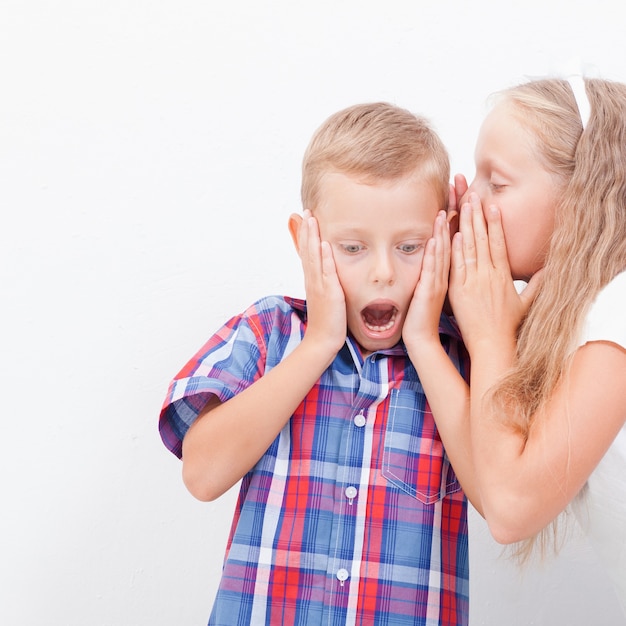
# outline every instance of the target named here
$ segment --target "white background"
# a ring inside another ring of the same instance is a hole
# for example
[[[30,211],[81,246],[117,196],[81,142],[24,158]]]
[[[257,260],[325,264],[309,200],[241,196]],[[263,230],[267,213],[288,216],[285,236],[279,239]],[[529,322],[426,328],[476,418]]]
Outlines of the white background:
[[[451,151],[453,170],[472,175],[473,144],[489,92],[569,65],[572,57],[594,65],[601,76],[626,81],[626,42],[623,9],[617,0],[520,2],[393,0],[240,1],[130,0],[0,0],[0,282],[2,419],[0,546],[0,623],[12,626],[188,626],[205,624],[218,580],[235,492],[209,505],[194,501],[181,484],[179,461],[164,449],[157,434],[157,415],[170,378],[221,323],[260,296],[271,293],[303,295],[299,265],[286,228],[289,213],[299,210],[299,160],[312,132],[331,112],[359,101],[388,100],[429,117]],[[557,560],[519,572],[489,538],[480,517],[472,515],[472,626],[620,624],[615,601],[590,552],[576,539]]]

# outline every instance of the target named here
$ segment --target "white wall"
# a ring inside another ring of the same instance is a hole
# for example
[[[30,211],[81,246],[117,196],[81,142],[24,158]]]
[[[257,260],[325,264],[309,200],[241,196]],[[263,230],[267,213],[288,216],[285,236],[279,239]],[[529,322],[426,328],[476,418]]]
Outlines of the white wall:
[[[626,41],[621,7],[615,0],[524,1],[520,3],[407,0],[225,1],[145,0],[2,0],[0,7],[0,282],[2,415],[0,550],[0,623],[15,626],[189,626],[205,623],[217,584],[235,493],[211,504],[198,504],[182,487],[179,462],[162,447],[157,432],[157,414],[170,378],[218,325],[259,296],[273,292],[303,295],[299,266],[285,227],[289,213],[299,210],[299,169],[302,152],[313,130],[331,112],[355,102],[385,99],[429,116],[451,151],[454,170],[472,174],[473,143],[488,93],[532,75],[543,75],[574,56],[596,65],[604,77],[626,80]],[[472,516],[472,626],[619,624],[617,608],[591,555],[576,543],[557,561],[523,574],[501,559],[478,516]]]

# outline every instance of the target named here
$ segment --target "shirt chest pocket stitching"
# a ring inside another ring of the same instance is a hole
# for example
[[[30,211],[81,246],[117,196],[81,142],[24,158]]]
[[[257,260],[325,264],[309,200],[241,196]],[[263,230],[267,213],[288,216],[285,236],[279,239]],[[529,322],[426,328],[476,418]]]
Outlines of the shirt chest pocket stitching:
[[[447,458],[430,413],[425,413],[421,406],[424,397],[415,390],[392,390],[384,442],[382,475],[392,484],[411,496],[426,504],[433,504],[444,497],[461,489]]]

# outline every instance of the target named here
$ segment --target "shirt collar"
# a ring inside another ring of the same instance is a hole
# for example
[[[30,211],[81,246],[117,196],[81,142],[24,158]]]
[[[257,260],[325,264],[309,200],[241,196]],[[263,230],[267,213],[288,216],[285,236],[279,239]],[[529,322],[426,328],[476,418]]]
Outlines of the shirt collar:
[[[455,340],[462,341],[461,334],[454,318],[442,312],[440,318],[438,331],[440,335],[446,335]],[[391,356],[407,356],[407,352],[403,342],[401,341],[387,350],[382,350],[376,353]],[[296,310],[304,314],[303,319],[306,317],[306,301],[297,298],[285,297],[285,301]],[[355,348],[357,343],[350,337],[347,337]]]

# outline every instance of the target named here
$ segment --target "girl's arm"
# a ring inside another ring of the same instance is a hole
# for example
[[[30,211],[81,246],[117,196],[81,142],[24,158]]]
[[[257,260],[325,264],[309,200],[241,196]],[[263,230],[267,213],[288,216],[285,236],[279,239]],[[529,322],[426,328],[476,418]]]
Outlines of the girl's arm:
[[[485,393],[502,373],[497,364],[489,362],[490,350],[485,346],[472,354],[471,394],[471,423],[472,443],[484,514],[494,538],[501,543],[512,543],[535,535],[555,518],[577,494],[607,450],[626,420],[626,351],[615,344],[594,341],[577,350],[569,373],[559,385],[545,408],[536,416],[526,442],[521,435],[505,425],[482,402]]]
[[[299,225],[297,243],[304,270],[308,320],[304,338],[289,356],[248,388],[224,403],[216,399],[209,403],[189,429],[183,440],[183,479],[190,492],[200,500],[209,501],[220,496],[246,474],[258,461],[269,447],[309,391],[332,362],[346,340],[346,315],[345,298],[337,277],[331,250],[327,243],[320,243],[316,220],[307,212]]]
[[[440,315],[447,291],[450,251],[450,236],[445,215],[442,211],[435,222],[434,233],[426,248],[419,281],[403,328],[403,338],[410,358],[417,371],[447,454],[450,459],[455,472],[468,498],[478,510],[482,509],[476,485],[470,436],[469,405],[469,388],[446,353],[441,343],[438,330]]]
[[[495,539],[503,543],[512,543],[535,535],[555,518],[578,493],[626,421],[626,350],[611,342],[592,342],[578,349],[574,356],[568,373],[558,385],[549,401],[534,418],[528,437],[506,425],[506,416],[495,415],[485,399],[489,391],[511,368],[516,358],[516,330],[535,293],[538,282],[532,281],[520,297],[514,289],[508,265],[500,216],[494,209],[488,212],[489,228],[487,232],[479,199],[472,197],[470,206],[463,207],[460,220],[460,233],[453,242],[450,292],[452,303],[471,357],[471,441],[475,468],[484,515]]]

